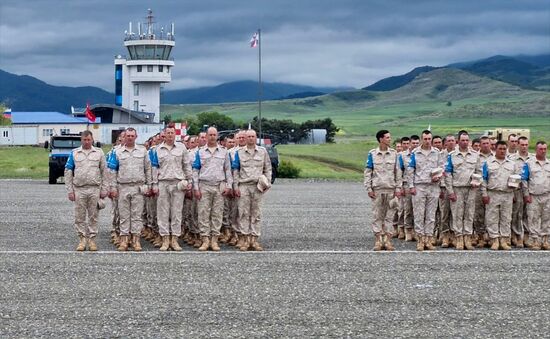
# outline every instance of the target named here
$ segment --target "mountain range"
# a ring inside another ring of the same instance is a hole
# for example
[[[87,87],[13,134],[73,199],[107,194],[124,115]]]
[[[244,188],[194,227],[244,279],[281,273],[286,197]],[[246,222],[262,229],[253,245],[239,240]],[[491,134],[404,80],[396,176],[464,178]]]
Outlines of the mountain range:
[[[550,54],[534,56],[495,56],[480,60],[452,64],[442,67],[422,66],[402,75],[394,76],[383,79],[362,89],[372,92],[383,92],[398,89],[410,83],[421,75],[442,68],[461,70],[475,75],[500,81],[527,89],[550,91]],[[114,94],[96,87],[76,87],[54,86],[28,75],[16,75],[0,70],[0,101],[15,111],[49,111],[70,112],[70,106],[83,106],[86,102],[95,103],[114,103]],[[216,86],[179,90],[169,90],[161,92],[161,103],[166,104],[192,104],[213,103],[252,102],[257,100],[258,90],[258,83],[254,81],[233,81]],[[351,87],[316,87],[282,83],[263,83],[262,96],[264,100],[291,99],[313,97],[325,94],[349,91]]]

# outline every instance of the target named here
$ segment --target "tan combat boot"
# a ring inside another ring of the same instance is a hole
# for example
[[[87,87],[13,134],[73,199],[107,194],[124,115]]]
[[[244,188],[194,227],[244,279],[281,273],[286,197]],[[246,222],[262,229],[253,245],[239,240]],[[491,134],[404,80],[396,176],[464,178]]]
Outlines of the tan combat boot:
[[[398,237],[396,237],[400,240],[404,240],[405,238],[405,232],[403,227],[399,227],[398,230]]]
[[[95,241],[95,237],[92,237],[88,238],[88,250],[94,252],[98,250],[97,245]]]
[[[464,248],[467,250],[474,250],[474,247],[472,243],[472,235],[465,235],[464,238]]]
[[[524,247],[530,248],[530,246],[532,242],[532,240],[530,238],[528,233],[526,233],[524,234],[523,243]]]
[[[431,236],[424,236],[424,247],[428,250],[432,250],[430,251],[437,249],[432,245],[432,241],[433,237]]]
[[[511,234],[511,245],[515,247],[517,247],[518,242],[518,238],[516,234],[513,231]]]
[[[448,248],[450,244],[450,241],[449,232],[444,232],[442,235],[442,240],[441,247],[444,248]]]
[[[517,235],[517,239],[516,248],[524,248],[524,247],[523,238],[522,240],[521,236]]]
[[[393,231],[392,238],[397,238],[398,232],[398,228],[397,224],[394,224],[393,227]]]
[[[199,248],[201,247],[203,242],[199,234],[198,233],[194,235],[194,240],[193,247],[198,249]]]
[[[483,234],[478,234],[478,239],[477,248],[485,248],[487,244],[487,243]]]
[[[220,248],[218,244],[218,236],[212,236],[211,240],[210,247],[213,251],[220,251]]]
[[[249,236],[247,235],[242,235],[242,239],[243,239],[240,247],[239,248],[240,251],[247,251],[249,247],[250,241]]]
[[[258,240],[259,239],[258,236],[252,236],[251,238],[251,242],[250,246],[252,250],[257,251],[263,251],[263,247],[260,244]]]
[[[174,235],[171,236],[170,247],[175,251],[182,251],[182,247],[179,244],[178,240],[178,236]]]
[[[424,241],[423,237],[419,237],[418,241],[417,239],[417,243],[416,250],[419,251],[423,251],[424,249]]]
[[[474,234],[470,235],[471,246],[472,245],[474,247],[478,246],[477,245],[478,240],[477,235]]]
[[[529,248],[532,250],[540,250],[542,249],[542,245],[540,240],[538,239],[530,239],[530,244]]]
[[[162,236],[162,244],[160,248],[158,249],[161,251],[168,251],[170,244],[170,236],[168,235],[164,235],[166,236]]]
[[[128,247],[128,236],[126,235],[124,236],[120,236],[120,240],[119,245],[117,249],[119,250],[117,251],[127,251]]]
[[[413,229],[411,228],[406,228],[405,231],[405,241],[408,242],[412,242],[414,239],[413,233]]]
[[[132,246],[134,250],[134,251],[138,251],[138,252],[142,250],[142,248],[140,242],[140,236],[138,234],[134,234],[133,236],[132,234]]]
[[[500,240],[500,249],[503,250],[511,250],[511,248],[508,242],[509,238],[507,237],[501,237]]]
[[[202,243],[200,247],[197,249],[200,251],[207,251],[209,248],[210,244],[210,240],[208,236],[203,236],[202,238],[201,236],[202,242]]]
[[[237,233],[236,233],[234,233],[228,244],[231,246],[236,246],[237,242],[238,244],[239,238]]]
[[[113,243],[116,247],[117,246],[119,245],[121,240],[121,236],[116,232],[114,234]]]
[[[86,247],[86,237],[82,236],[79,236],[79,244],[77,246],[76,251],[85,251]]]
[[[456,244],[455,248],[458,250],[464,250],[464,237],[459,235],[460,236],[456,236]]]
[[[393,237],[386,236],[385,239],[383,246],[387,251],[394,251],[395,249],[395,248],[392,243],[391,238]]]
[[[543,239],[541,247],[542,250],[550,250],[550,245],[549,238],[548,236],[544,236]]]
[[[156,235],[154,239],[153,244],[155,248],[160,248],[162,246],[163,240],[162,236],[159,235],[161,234],[156,234]]]
[[[489,241],[491,241],[491,245],[490,249],[493,250],[499,250],[499,238],[494,238]]]
[[[382,249],[382,236],[378,233],[379,234],[375,234],[375,243],[373,249],[373,251],[381,251]]]

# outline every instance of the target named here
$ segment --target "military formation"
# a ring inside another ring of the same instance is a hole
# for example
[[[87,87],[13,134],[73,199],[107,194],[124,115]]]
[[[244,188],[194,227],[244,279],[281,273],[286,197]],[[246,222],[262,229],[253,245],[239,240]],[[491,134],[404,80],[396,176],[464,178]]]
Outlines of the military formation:
[[[373,203],[372,229],[375,236],[374,251],[394,250],[393,238],[409,242],[416,241],[416,251],[435,250],[437,246],[459,250],[471,250],[488,247],[492,250],[509,250],[513,247],[537,250],[550,250],[550,162],[547,158],[547,144],[543,141],[536,142],[534,154],[529,153],[529,142],[527,138],[511,134],[506,141],[497,141],[486,136],[471,140],[467,131],[461,130],[457,135],[435,136],[428,130],[423,131],[420,136],[402,137],[392,144],[390,131],[381,130],[376,135],[379,146],[368,153],[364,173],[364,185]]]
[[[220,251],[220,242],[245,250],[263,251],[259,239],[261,232],[261,209],[263,196],[271,187],[271,163],[266,148],[257,145],[257,136],[254,130],[243,130],[219,140],[216,128],[212,127],[196,136],[186,136],[182,142],[176,140],[175,127],[169,126],[142,145],[136,145],[137,133],[135,129],[128,128],[120,134],[112,150],[106,156],[101,149],[94,147],[92,134],[87,130],[81,134],[82,145],[71,152],[65,168],[65,184],[69,200],[74,201],[75,215],[75,229],[79,237],[76,251],[97,251],[96,237],[98,232],[98,210],[105,208],[105,198],[111,200],[111,241],[119,251],[142,251],[141,239],[149,241],[161,251],[181,251],[180,239],[200,251]]]
[[[132,128],[125,129],[108,155],[93,145],[93,136],[88,130],[81,135],[82,146],[71,152],[65,168],[65,183],[69,200],[75,203],[75,229],[79,237],[76,251],[97,251],[98,211],[105,207],[105,198],[111,200],[111,241],[119,251],[142,251],[141,239],[148,241],[161,251],[182,251],[180,240],[200,251],[220,251],[220,243],[225,243],[242,251],[261,251],[261,208],[265,192],[271,187],[271,163],[266,148],[257,145],[257,136],[255,130],[243,130],[220,139],[216,128],[212,127],[196,136],[186,136],[181,142],[176,140],[176,130],[171,125],[142,145],[136,144],[137,132]],[[440,138],[427,129],[419,135],[401,138],[393,143],[390,132],[382,129],[376,135],[379,146],[368,153],[364,173],[364,185],[372,202],[372,229],[375,236],[374,251],[395,250],[393,239],[416,243],[416,251],[453,247],[457,250],[471,250],[488,247],[493,250],[507,250],[526,247],[533,250],[550,250],[550,162],[547,158],[547,144],[543,141],[536,142],[534,154],[529,153],[529,139],[512,134],[503,142],[485,136],[472,140],[466,130]]]

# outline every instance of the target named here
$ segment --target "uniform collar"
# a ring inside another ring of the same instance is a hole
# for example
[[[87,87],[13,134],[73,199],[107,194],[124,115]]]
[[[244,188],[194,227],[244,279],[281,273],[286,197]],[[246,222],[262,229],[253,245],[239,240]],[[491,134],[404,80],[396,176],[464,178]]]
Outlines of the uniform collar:
[[[389,147],[388,148],[386,151],[382,151],[379,146],[376,149],[376,153],[379,154],[383,154],[383,153],[387,154],[391,153],[391,152],[393,149]]]

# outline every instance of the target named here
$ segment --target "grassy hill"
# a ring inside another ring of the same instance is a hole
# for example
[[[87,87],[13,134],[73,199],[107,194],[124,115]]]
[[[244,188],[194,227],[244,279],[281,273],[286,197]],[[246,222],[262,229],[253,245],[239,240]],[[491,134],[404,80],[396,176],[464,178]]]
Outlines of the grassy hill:
[[[442,68],[421,74],[408,84],[392,91],[376,92],[361,90],[335,93],[311,98],[263,102],[261,115],[266,118],[291,119],[297,122],[329,117],[342,129],[342,135],[351,136],[372,136],[381,128],[390,129],[394,135],[411,135],[431,125],[436,133],[449,133],[465,128],[478,132],[497,127],[520,127],[531,128],[534,137],[543,137],[550,141],[550,92],[529,90],[457,69]],[[257,115],[257,103],[231,103],[211,105],[163,105],[160,110],[164,113],[169,113],[174,117],[183,117],[205,111],[216,111],[226,114],[235,120],[245,122]]]

